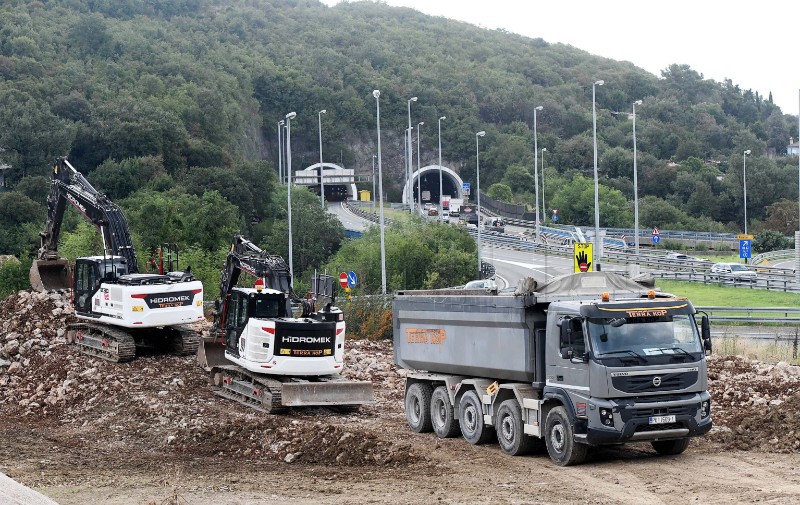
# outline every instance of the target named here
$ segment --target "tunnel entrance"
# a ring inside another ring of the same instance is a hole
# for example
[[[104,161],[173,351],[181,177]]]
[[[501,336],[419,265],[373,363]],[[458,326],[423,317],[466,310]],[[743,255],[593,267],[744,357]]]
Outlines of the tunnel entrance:
[[[439,165],[429,165],[413,173],[413,186],[405,185],[403,192],[403,203],[418,202],[418,189],[420,194],[422,204],[429,203],[439,204],[441,199],[439,180]],[[442,191],[444,195],[448,195],[454,198],[463,198],[462,194],[463,182],[459,176],[449,168],[442,166]],[[409,188],[411,191],[412,195],[409,195]]]

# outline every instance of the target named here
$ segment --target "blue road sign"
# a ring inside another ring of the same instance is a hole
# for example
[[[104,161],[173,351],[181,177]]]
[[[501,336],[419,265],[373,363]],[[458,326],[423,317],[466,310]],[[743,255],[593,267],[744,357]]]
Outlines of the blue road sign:
[[[357,277],[355,272],[351,271],[347,273],[348,286],[351,287],[355,287],[357,283]]]
[[[462,189],[468,191],[469,191],[471,187],[470,183],[466,182],[462,184]]]
[[[654,244],[658,244],[660,241],[660,235],[653,235],[652,238],[652,240]]]
[[[752,250],[751,245],[751,240],[739,240],[739,246],[740,258],[751,258],[751,254]]]
[[[557,214],[553,214],[552,219],[553,223],[558,222],[558,216]]]

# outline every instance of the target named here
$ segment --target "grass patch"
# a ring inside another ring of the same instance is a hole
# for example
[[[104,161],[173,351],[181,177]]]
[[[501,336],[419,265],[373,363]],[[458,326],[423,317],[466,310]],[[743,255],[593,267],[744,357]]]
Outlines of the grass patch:
[[[669,293],[686,297],[696,306],[763,307],[797,307],[800,303],[800,294],[735,287],[711,285],[656,279],[656,286]]]
[[[797,348],[792,340],[755,340],[742,337],[735,334],[735,329],[728,334],[714,340],[713,354],[719,356],[739,356],[771,363],[782,361],[797,365],[800,361]]]

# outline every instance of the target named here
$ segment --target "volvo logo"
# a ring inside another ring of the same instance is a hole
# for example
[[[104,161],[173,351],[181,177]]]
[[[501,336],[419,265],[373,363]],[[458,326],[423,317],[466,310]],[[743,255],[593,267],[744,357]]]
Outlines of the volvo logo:
[[[654,387],[658,387],[661,385],[662,381],[662,380],[660,376],[656,376],[652,379],[652,383]]]

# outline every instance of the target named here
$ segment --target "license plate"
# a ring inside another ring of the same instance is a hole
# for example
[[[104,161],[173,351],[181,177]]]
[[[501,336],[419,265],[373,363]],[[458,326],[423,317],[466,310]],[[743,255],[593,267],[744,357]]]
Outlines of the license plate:
[[[649,417],[649,424],[653,425],[654,424],[660,424],[673,423],[676,419],[676,415],[669,415],[665,416],[653,416]]]

